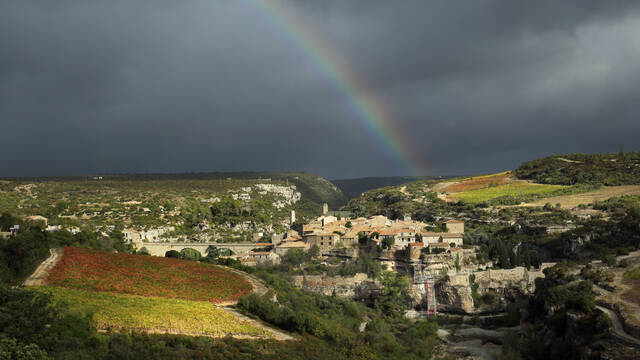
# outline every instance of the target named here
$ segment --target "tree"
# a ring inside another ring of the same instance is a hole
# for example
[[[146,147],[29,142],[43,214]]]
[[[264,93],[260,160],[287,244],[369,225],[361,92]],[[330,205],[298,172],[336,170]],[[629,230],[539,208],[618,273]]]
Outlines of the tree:
[[[407,277],[399,273],[391,271],[384,271],[378,277],[382,287],[381,295],[375,300],[375,306],[381,308],[385,314],[401,313],[412,305],[408,293],[409,281]]]
[[[170,250],[165,253],[165,257],[170,258],[181,258],[181,253],[175,250]]]
[[[352,224],[351,221],[347,221],[345,224],[345,227],[348,228],[352,228]]]
[[[20,224],[19,219],[8,213],[3,213],[0,217],[0,230],[3,231],[9,231],[9,228],[14,225],[19,224]]]
[[[148,250],[146,247],[143,247],[136,252],[136,253],[140,255],[150,255],[149,251]]]
[[[287,251],[283,258],[283,262],[290,265],[294,267],[301,265],[304,262],[305,258],[305,254],[303,250],[294,248]]]
[[[44,360],[49,359],[45,351],[35,344],[25,344],[17,341],[16,339],[0,337],[0,358],[5,359],[15,359]]]
[[[369,240],[369,239],[364,232],[359,232],[358,235],[358,243],[363,246],[365,246],[368,244]]]
[[[194,249],[190,248],[185,248],[180,251],[181,258],[186,260],[199,261],[202,256],[200,252]]]
[[[211,259],[215,259],[219,257],[220,255],[220,251],[217,247],[213,245],[209,245],[206,250],[207,257]]]
[[[307,258],[312,259],[314,259],[320,256],[320,250],[318,246],[314,244],[314,245],[310,247],[310,248],[307,252]]]
[[[456,254],[455,265],[457,271],[460,271],[461,268],[460,263],[460,259],[459,254]]]
[[[384,237],[382,240],[382,247],[385,249],[391,249],[391,248],[395,243],[395,238],[393,237]]]

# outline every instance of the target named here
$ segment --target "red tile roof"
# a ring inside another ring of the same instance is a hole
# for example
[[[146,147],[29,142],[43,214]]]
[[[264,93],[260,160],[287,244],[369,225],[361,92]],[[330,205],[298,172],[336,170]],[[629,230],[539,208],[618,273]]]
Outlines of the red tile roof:
[[[265,252],[252,252],[251,255],[268,255],[272,254],[271,252],[267,251]]]

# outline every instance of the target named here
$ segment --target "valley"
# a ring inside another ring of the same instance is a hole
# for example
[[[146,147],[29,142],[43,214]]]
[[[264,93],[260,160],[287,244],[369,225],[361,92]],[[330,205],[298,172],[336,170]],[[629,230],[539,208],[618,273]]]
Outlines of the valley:
[[[635,153],[617,158],[630,163],[601,175],[588,175],[590,157],[565,155],[553,161],[563,167],[561,172],[550,171],[544,182],[532,174],[530,162],[513,171],[468,177],[404,179],[394,185],[372,189],[348,200],[340,189],[320,177],[307,174],[250,173],[242,175],[204,175],[85,179],[10,180],[2,183],[0,202],[9,210],[0,215],[4,284],[26,284],[25,290],[6,288],[7,298],[26,297],[48,301],[51,309],[82,322],[110,346],[106,349],[90,342],[84,345],[93,352],[107,354],[123,335],[143,348],[125,347],[122,351],[145,351],[176,336],[210,339],[200,345],[211,351],[246,346],[250,352],[304,359],[311,348],[338,358],[429,358],[553,358],[569,353],[578,357],[609,356],[633,359],[638,353],[638,272],[640,268],[640,194],[634,177],[621,172],[634,170]],[[50,346],[49,353],[68,351]]]

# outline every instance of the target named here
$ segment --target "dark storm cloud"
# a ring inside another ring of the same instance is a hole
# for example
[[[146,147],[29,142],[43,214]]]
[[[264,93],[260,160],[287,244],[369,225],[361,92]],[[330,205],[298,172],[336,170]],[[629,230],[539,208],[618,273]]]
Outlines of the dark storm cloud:
[[[0,117],[3,133],[0,150],[7,155],[0,176],[42,175],[119,172],[258,170],[303,170],[333,177],[400,174],[404,172],[362,128],[346,102],[314,62],[252,1],[9,1],[0,3]],[[640,10],[636,1],[429,1],[292,1],[283,2],[366,81],[372,94],[383,98],[394,116],[390,121],[408,136],[410,148],[432,173],[469,173],[512,168],[524,160],[553,153],[639,150],[640,115]]]

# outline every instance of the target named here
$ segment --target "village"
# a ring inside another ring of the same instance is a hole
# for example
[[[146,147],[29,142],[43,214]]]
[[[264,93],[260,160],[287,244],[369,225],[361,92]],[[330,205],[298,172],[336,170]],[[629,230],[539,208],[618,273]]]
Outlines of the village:
[[[125,240],[138,250],[145,248],[151,255],[164,256],[167,251],[191,248],[205,255],[210,246],[231,250],[229,257],[251,266],[260,265],[275,265],[280,263],[283,256],[293,249],[308,251],[315,246],[321,255],[348,258],[357,258],[360,249],[367,245],[371,250],[379,249],[382,258],[404,260],[419,260],[423,254],[446,254],[461,259],[463,251],[464,222],[453,219],[444,222],[444,229],[437,229],[433,225],[413,220],[408,215],[400,220],[392,220],[380,215],[368,218],[360,217],[356,218],[344,217],[338,212],[330,213],[325,203],[321,216],[303,225],[300,232],[291,228],[282,234],[271,234],[270,242],[260,241],[265,238],[265,234],[259,232],[253,236],[255,242],[220,243],[216,242],[187,242],[167,241],[160,237],[171,228],[162,228],[146,230],[127,229],[123,231]],[[292,210],[289,224],[296,223],[295,212]]]

